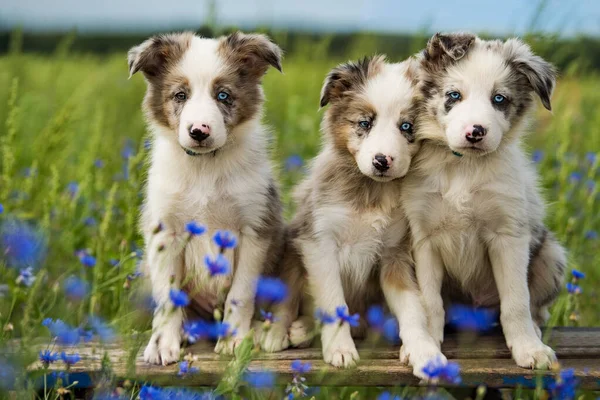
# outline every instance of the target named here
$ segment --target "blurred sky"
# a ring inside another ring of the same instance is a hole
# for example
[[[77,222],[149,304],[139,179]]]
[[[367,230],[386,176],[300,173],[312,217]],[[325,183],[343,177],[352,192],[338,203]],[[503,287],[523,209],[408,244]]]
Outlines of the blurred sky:
[[[365,30],[389,32],[409,32],[417,30],[437,31],[464,30],[497,34],[519,34],[527,31],[532,24],[539,0],[369,0],[215,0],[218,24],[236,26],[248,29],[258,26],[323,31],[342,31]],[[198,27],[207,20],[209,0],[0,0],[0,29],[8,29],[21,25],[27,30],[68,30],[75,27],[80,31],[152,31]],[[545,8],[534,26],[539,30],[559,33],[570,36],[581,33],[600,36],[600,0],[548,0]]]

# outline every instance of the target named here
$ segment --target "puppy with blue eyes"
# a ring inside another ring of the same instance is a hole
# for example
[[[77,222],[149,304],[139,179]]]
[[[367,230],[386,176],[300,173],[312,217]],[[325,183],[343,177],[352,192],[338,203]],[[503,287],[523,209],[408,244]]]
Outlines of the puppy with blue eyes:
[[[419,146],[414,137],[414,125],[418,110],[417,74],[418,66],[414,59],[393,65],[380,56],[340,65],[333,69],[326,78],[321,95],[320,106],[327,107],[322,124],[322,149],[312,162],[308,176],[299,186],[295,194],[297,213],[289,228],[290,238],[284,261],[284,277],[291,285],[292,292],[287,302],[279,306],[293,309],[302,301],[303,315],[290,326],[290,340],[294,345],[304,340],[298,332],[310,332],[315,309],[333,316],[339,306],[350,314],[358,313],[364,316],[368,305],[386,300],[390,310],[398,319],[402,342],[401,359],[413,366],[415,375],[423,377],[422,367],[433,357],[444,358],[426,328],[426,317],[421,301],[411,256],[407,221],[400,205],[402,186],[401,178],[405,175]],[[349,324],[325,324],[321,332],[323,357],[326,362],[338,367],[350,367],[360,359],[351,333],[359,335],[366,328],[363,319],[359,328],[352,333]],[[292,321],[280,321],[275,324],[290,324]],[[306,285],[307,297],[302,297]]]
[[[562,286],[566,262],[565,250],[544,224],[544,205],[538,189],[536,172],[521,146],[521,138],[529,120],[536,96],[549,111],[556,77],[555,69],[518,39],[486,41],[469,34],[436,34],[420,56],[420,87],[424,99],[415,135],[422,146],[405,181],[401,199],[410,223],[417,276],[429,318],[429,331],[441,345],[445,320],[443,301],[500,308],[500,319],[507,343],[517,364],[522,367],[547,368],[556,360],[553,350],[542,342],[540,327],[549,317],[548,308],[557,297]]]
[[[268,155],[269,131],[261,123],[263,96],[261,81],[270,66],[281,71],[281,50],[264,35],[236,33],[215,39],[199,37],[191,33],[172,34],[156,36],[131,49],[128,56],[130,74],[142,72],[148,85],[143,107],[153,136],[152,152],[141,225],[146,244],[146,262],[154,299],[157,305],[153,321],[153,333],[143,357],[149,363],[166,365],[179,359],[185,310],[174,308],[169,299],[170,289],[182,289],[189,293],[197,311],[211,314],[215,305],[225,303],[225,321],[236,332],[232,340],[217,342],[216,352],[230,353],[250,330],[254,309],[256,282],[261,274],[272,274],[282,255],[284,229],[281,204]],[[210,240],[216,230],[229,230],[238,237],[236,252],[226,251],[231,268],[227,275],[211,277],[204,263],[205,255],[217,255],[220,249]],[[287,331],[276,337],[274,329],[263,342],[263,347],[273,352],[287,346]],[[208,232],[188,239],[185,227],[190,220],[206,225]]]

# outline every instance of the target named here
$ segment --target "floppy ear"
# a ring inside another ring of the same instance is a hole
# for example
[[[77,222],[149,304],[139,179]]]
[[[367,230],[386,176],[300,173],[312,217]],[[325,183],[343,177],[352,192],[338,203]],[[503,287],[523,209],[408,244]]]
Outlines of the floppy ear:
[[[476,37],[475,35],[468,33],[454,33],[446,34],[436,33],[428,42],[424,53],[426,61],[433,63],[443,63],[449,61],[456,61],[465,56],[475,41]]]
[[[551,110],[551,98],[556,82],[557,71],[553,65],[533,53],[528,45],[517,39],[510,39],[505,42],[505,51],[508,52],[507,57],[510,61],[515,69],[526,77],[533,90],[540,98],[543,105],[546,109]]]
[[[320,107],[324,107],[331,102],[342,98],[346,92],[354,90],[364,84],[369,76],[371,74],[377,70],[377,66],[386,59],[382,56],[375,56],[373,57],[366,57],[358,61],[344,63],[339,65],[329,72],[322,87],[320,99]]]
[[[159,35],[152,37],[141,44],[130,49],[128,53],[128,61],[130,77],[139,71],[142,71],[146,77],[151,78],[159,75],[168,68],[171,63],[180,58],[188,47],[193,34],[189,33],[184,33],[180,34],[173,34]]]
[[[261,34],[245,34],[239,31],[231,34],[223,39],[222,44],[226,57],[231,58],[233,62],[244,67],[244,71],[256,77],[262,77],[266,72],[270,65],[282,73],[282,67],[281,63],[282,57],[282,52],[281,48],[270,40],[268,36]]]

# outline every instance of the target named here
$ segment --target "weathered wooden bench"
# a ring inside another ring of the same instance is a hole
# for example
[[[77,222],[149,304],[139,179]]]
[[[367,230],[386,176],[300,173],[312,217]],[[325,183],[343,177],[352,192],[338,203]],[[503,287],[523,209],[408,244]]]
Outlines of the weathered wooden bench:
[[[361,361],[356,368],[341,370],[327,365],[322,361],[320,348],[292,349],[273,354],[259,353],[249,366],[249,371],[269,370],[278,373],[278,382],[285,384],[292,380],[291,362],[298,359],[312,363],[313,369],[305,375],[308,384],[326,386],[378,386],[419,385],[418,379],[413,376],[409,367],[401,365],[398,359],[399,347],[372,347],[363,342],[358,344]],[[464,342],[464,336],[449,335],[442,349],[448,358],[458,362],[461,368],[462,385],[473,386],[484,384],[489,387],[502,388],[521,386],[534,387],[539,376],[547,384],[556,373],[549,371],[534,371],[516,367],[500,332]],[[198,360],[193,363],[201,372],[182,378],[177,377],[178,366],[152,366],[144,363],[141,356],[141,348],[135,360],[135,374],[128,373],[127,354],[118,343],[105,347],[111,360],[113,372],[120,378],[171,386],[212,386],[217,384],[230,360],[215,354],[211,343],[199,343],[187,348],[186,352],[196,355]],[[550,334],[549,342],[556,351],[561,368],[574,368],[583,389],[600,390],[600,328],[554,328]],[[100,373],[103,351],[88,343],[69,350],[79,352],[83,359],[70,370],[81,386],[93,386],[94,377]],[[59,365],[50,367],[59,369]]]

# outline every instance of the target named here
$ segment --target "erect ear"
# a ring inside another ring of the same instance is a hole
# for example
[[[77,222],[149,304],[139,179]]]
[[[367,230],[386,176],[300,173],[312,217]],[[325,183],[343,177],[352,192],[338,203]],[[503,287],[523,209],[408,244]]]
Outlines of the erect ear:
[[[222,39],[221,48],[226,58],[236,66],[240,65],[242,71],[259,78],[265,74],[270,65],[282,73],[282,67],[281,63],[282,57],[282,52],[281,48],[271,41],[268,36],[261,34],[245,34],[239,31],[231,34]]]
[[[139,71],[143,72],[146,77],[150,78],[158,76],[162,73],[174,62],[180,59],[187,48],[188,48],[193,35],[192,33],[188,33],[158,35],[152,37],[141,44],[130,49],[128,53],[128,61],[130,77]]]
[[[554,66],[540,57],[534,54],[529,46],[518,39],[513,38],[508,40],[504,43],[504,48],[506,53],[506,57],[515,69],[526,77],[533,90],[540,98],[542,103],[546,109],[551,110],[551,98],[556,82],[557,71]]]
[[[374,56],[372,57],[367,57],[355,62],[349,62],[341,64],[330,71],[326,78],[321,91],[320,106],[323,107],[333,101],[341,99],[348,91],[355,90],[365,84],[368,77],[378,71],[381,64],[386,61],[384,56]]]
[[[476,37],[475,35],[468,33],[455,33],[445,34],[437,33],[428,41],[424,55],[426,61],[430,63],[442,63],[450,61],[456,61],[465,56],[475,41]]]

